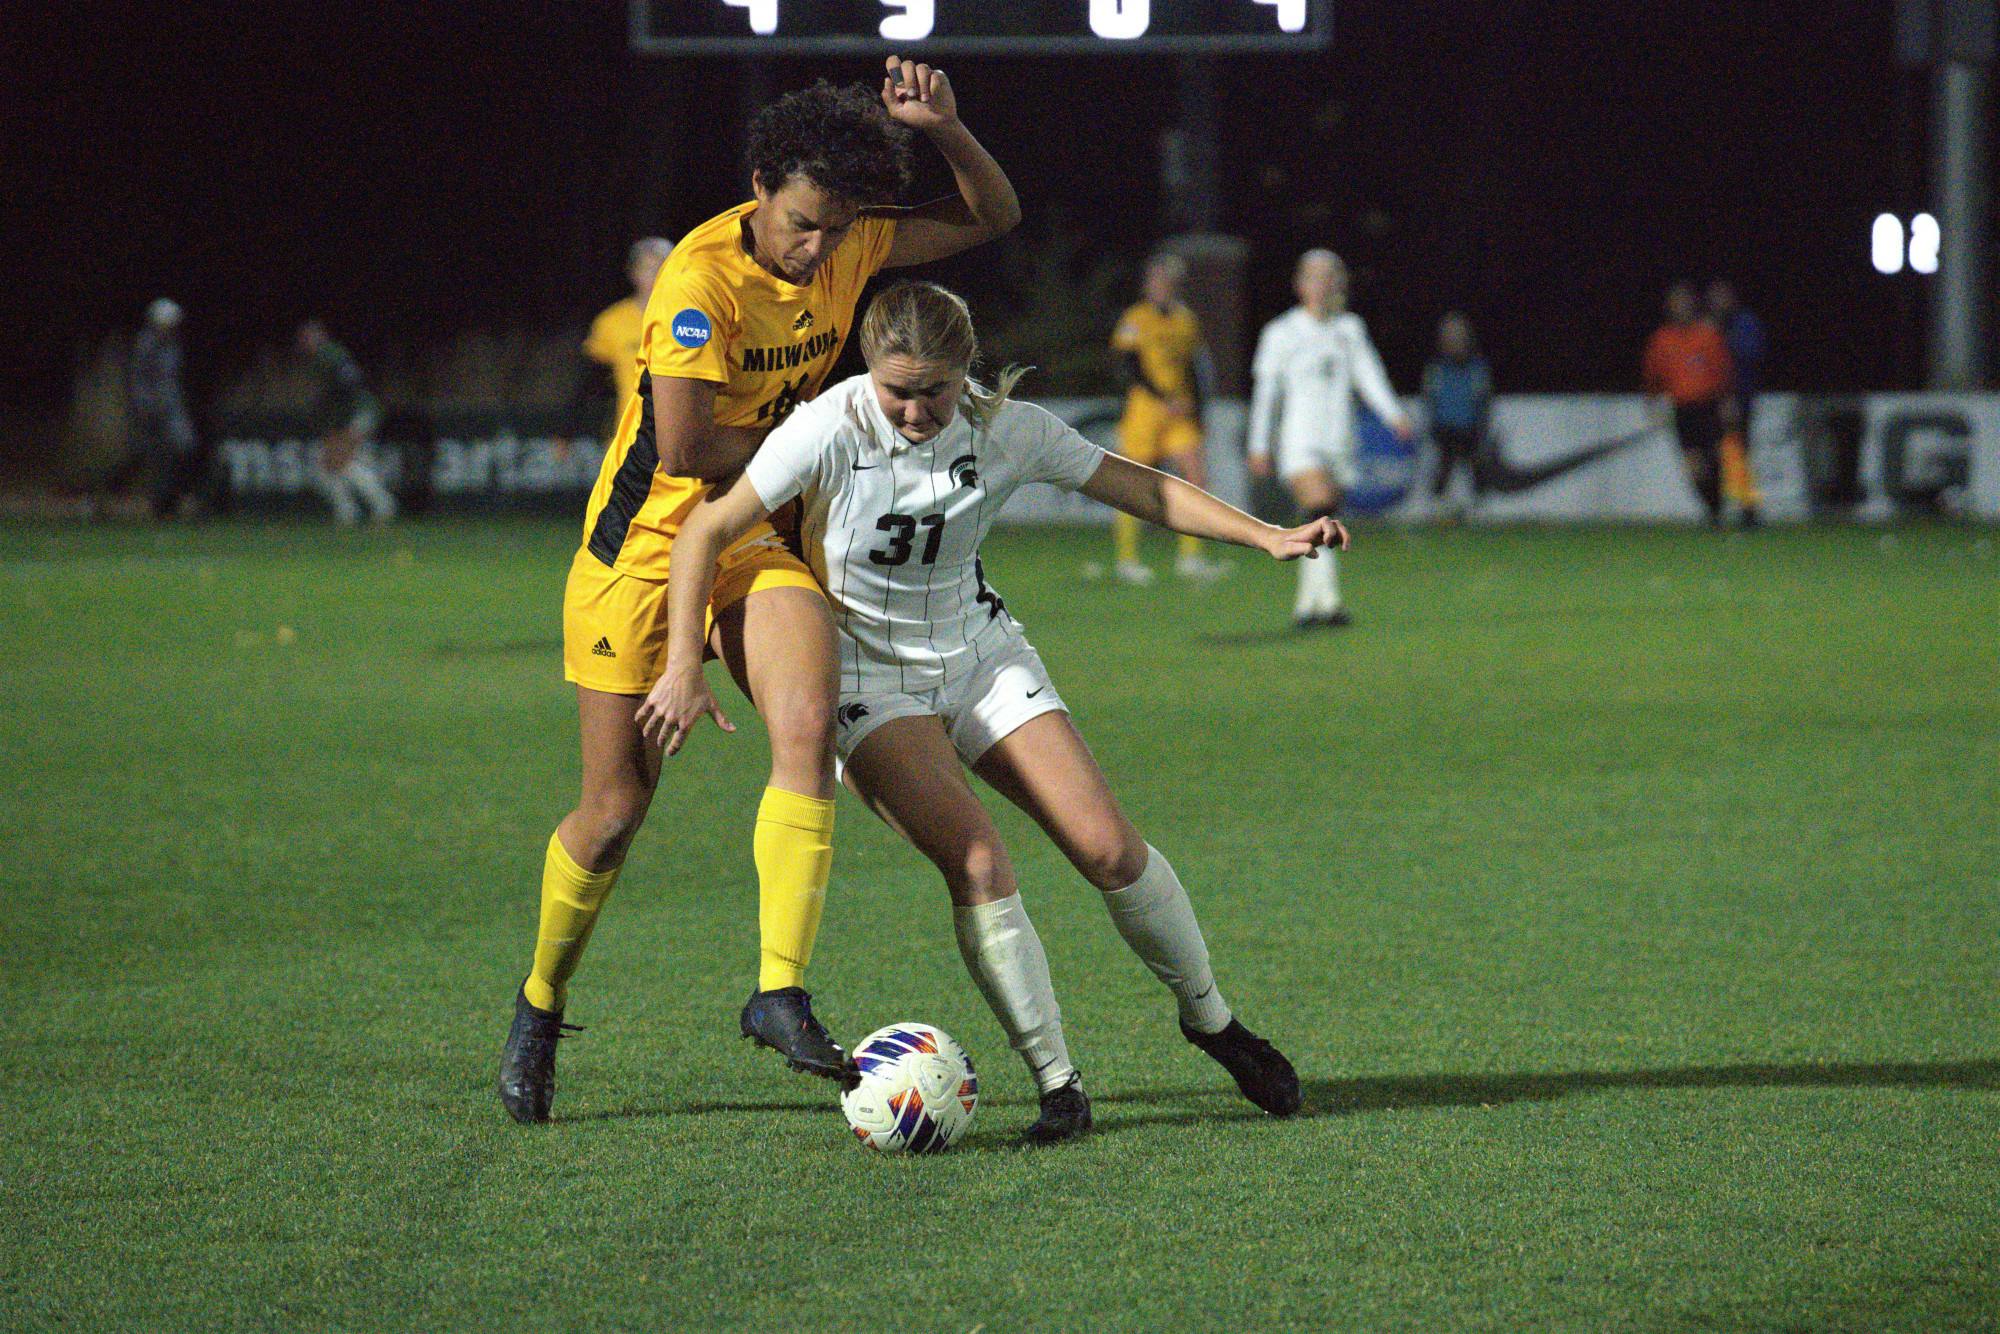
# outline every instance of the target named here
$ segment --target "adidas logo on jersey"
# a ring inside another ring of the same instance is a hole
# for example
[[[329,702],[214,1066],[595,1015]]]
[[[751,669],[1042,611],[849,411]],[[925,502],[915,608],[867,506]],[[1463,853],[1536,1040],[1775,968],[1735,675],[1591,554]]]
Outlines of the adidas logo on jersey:
[[[793,332],[797,333],[809,328],[814,324],[814,316],[810,310],[802,310],[791,326]]]
[[[601,637],[591,650],[594,655],[615,658],[616,654],[607,637]]]

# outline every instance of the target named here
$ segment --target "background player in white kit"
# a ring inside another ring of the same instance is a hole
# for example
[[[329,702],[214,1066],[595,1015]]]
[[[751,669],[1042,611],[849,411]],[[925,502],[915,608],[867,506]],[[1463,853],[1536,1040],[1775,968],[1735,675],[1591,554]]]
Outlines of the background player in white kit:
[[[1100,450],[1050,413],[1006,398],[1020,371],[1010,369],[990,392],[967,378],[978,351],[966,303],[934,283],[904,283],[877,296],[862,323],[860,343],[870,371],[828,389],[772,432],[727,494],[710,494],[681,527],[671,579],[667,670],[638,712],[647,737],[673,755],[704,714],[731,731],[702,674],[702,619],[717,555],[779,504],[804,496],[804,552],[827,588],[841,632],[837,746],[847,782],[873,810],[935,863],[947,881],[963,960],[1038,1084],[1042,1111],[1028,1138],[1050,1143],[1088,1130],[1091,1110],[1066,1047],[1044,951],[1020,899],[1008,854],[960,766],[968,767],[1034,819],[1099,891],[1123,939],[1174,994],[1185,1038],[1223,1064],[1252,1103],[1282,1116],[1299,1108],[1299,1080],[1289,1061],[1235,1018],[1218,990],[1190,900],[1171,867],[1125,818],[1033,647],[983,577],[978,547],[1010,494],[1024,482],[1050,482],[1182,533],[1236,543],[1288,560],[1345,544],[1345,530],[1328,516],[1288,531],[1264,524],[1186,482]]]
[[[1357,392],[1401,439],[1411,439],[1415,430],[1400,406],[1360,316],[1347,311],[1348,274],[1344,263],[1331,250],[1317,249],[1302,254],[1295,271],[1295,288],[1300,304],[1264,326],[1253,361],[1253,394],[1248,439],[1249,468],[1256,477],[1272,476],[1274,462],[1304,518],[1337,516],[1346,491],[1358,480],[1352,396]],[[1299,628],[1348,625],[1352,619],[1340,599],[1336,562],[1329,551],[1327,559],[1300,564],[1293,618]]]

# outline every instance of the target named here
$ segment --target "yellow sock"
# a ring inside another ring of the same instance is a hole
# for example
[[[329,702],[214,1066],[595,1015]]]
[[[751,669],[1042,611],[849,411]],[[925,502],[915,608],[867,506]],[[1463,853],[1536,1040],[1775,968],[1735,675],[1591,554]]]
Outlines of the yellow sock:
[[[1132,515],[1119,512],[1114,515],[1114,540],[1116,559],[1121,563],[1134,563],[1138,562],[1141,521]]]
[[[760,991],[801,986],[821,918],[832,859],[831,839],[836,803],[767,786],[758,811],[752,848],[760,884]]]
[[[619,866],[595,873],[584,871],[569,855],[557,836],[552,835],[546,851],[537,942],[532,970],[523,987],[528,1003],[547,1012],[564,1009],[568,981],[576,969],[599,914],[620,870]]]
[[[1178,554],[1183,559],[1199,557],[1202,551],[1202,544],[1200,539],[1182,533],[1178,538]]]

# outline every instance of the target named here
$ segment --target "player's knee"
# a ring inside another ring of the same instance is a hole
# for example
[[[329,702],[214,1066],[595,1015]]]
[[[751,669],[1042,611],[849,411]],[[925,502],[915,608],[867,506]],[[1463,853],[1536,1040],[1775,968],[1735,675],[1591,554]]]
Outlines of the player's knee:
[[[831,693],[814,689],[796,689],[774,692],[762,712],[774,747],[818,753],[830,745],[834,726],[835,702]]]
[[[1147,865],[1147,848],[1143,840],[1126,830],[1110,824],[1087,832],[1071,851],[1076,867],[1094,887],[1105,893],[1123,889],[1138,880]]]
[[[582,840],[587,846],[579,851],[579,860],[587,866],[620,863],[642,824],[650,802],[651,792],[638,788],[617,787],[590,793],[579,807]]]
[[[973,903],[990,901],[994,896],[993,891],[1006,877],[1009,863],[1004,847],[995,834],[990,833],[972,838],[943,858],[941,867],[955,902]]]

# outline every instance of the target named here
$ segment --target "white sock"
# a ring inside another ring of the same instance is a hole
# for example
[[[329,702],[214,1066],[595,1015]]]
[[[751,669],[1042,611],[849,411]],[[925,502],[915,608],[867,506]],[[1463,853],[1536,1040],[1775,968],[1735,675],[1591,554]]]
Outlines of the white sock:
[[[1166,859],[1148,844],[1148,863],[1134,884],[1102,895],[1115,926],[1128,945],[1174,993],[1182,1021],[1190,1028],[1203,1033],[1218,1032],[1229,1024],[1232,1013],[1217,988],[1210,966],[1208,952],[1186,892]]]
[[[992,903],[953,907],[954,924],[961,955],[975,983],[1009,1037],[1011,1046],[1021,1055],[1042,1094],[1061,1087],[1077,1075],[1068,1055],[1044,949],[1018,893]]]
[[[394,517],[395,501],[371,463],[357,456],[341,474],[369,509],[372,517],[378,520]]]
[[[342,475],[330,473],[321,468],[315,468],[312,475],[313,485],[327,501],[333,510],[336,522],[343,526],[348,526],[357,522],[359,517],[358,509],[351,488]]]
[[[1315,558],[1298,560],[1298,585],[1294,615],[1319,615],[1332,612],[1339,607],[1336,558],[1332,550],[1322,548]]]

